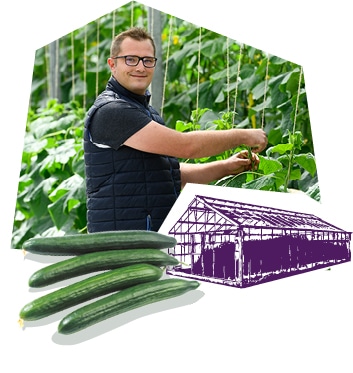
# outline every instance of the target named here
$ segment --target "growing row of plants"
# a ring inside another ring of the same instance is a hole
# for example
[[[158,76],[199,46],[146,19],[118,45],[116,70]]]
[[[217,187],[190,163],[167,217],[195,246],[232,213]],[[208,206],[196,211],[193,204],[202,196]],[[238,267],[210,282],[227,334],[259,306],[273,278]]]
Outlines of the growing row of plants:
[[[156,48],[162,50],[162,68],[155,74],[165,74],[163,113],[167,126],[180,131],[237,128],[264,128],[268,135],[269,146],[260,156],[260,169],[217,181],[218,185],[285,192],[291,189],[298,189],[319,201],[320,196],[305,84],[304,74],[300,66],[247,45],[165,14],[161,14],[162,26],[162,41]],[[112,35],[131,26],[131,18],[135,25],[148,27],[148,8],[133,2],[63,37],[58,41],[60,45],[60,98],[48,97],[48,50],[46,46],[37,51],[33,76],[32,90],[24,143],[13,234],[13,247],[18,248],[27,239],[36,235],[47,235],[86,232],[86,215],[84,169],[82,141],[83,126],[86,110],[93,102],[97,93],[104,89],[109,74],[106,64]],[[206,162],[227,157],[238,149],[212,157],[195,160],[181,160],[189,162]]]

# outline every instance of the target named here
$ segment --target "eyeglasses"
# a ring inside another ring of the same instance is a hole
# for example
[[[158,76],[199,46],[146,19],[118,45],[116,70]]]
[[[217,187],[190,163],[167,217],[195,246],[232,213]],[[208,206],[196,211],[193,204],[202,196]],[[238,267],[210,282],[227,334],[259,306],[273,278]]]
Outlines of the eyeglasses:
[[[112,57],[113,59],[124,58],[125,60],[125,64],[128,66],[137,66],[141,60],[145,68],[151,68],[155,67],[157,59],[158,58],[152,57],[141,57],[132,55],[128,55],[126,56],[118,56]]]

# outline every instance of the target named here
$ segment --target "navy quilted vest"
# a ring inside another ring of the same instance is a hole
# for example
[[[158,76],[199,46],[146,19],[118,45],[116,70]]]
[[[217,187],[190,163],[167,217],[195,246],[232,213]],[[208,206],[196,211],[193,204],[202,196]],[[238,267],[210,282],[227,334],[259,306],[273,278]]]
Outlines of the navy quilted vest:
[[[84,154],[86,178],[87,208],[87,227],[89,233],[102,231],[123,230],[149,230],[158,231],[160,227],[180,193],[181,187],[179,161],[175,158],[142,152],[126,146],[122,146],[117,150],[110,148],[102,148],[95,145],[90,141],[89,127],[91,118],[96,110],[112,100],[125,99],[129,100],[126,96],[121,97],[115,92],[106,89],[102,94],[98,96],[94,104],[87,113],[84,136]],[[164,126],[163,120],[153,108],[149,106],[152,119]]]

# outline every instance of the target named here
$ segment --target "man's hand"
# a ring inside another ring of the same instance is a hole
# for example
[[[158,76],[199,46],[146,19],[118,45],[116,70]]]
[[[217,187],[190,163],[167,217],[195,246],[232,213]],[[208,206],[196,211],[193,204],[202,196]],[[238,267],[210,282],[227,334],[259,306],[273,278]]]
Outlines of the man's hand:
[[[231,175],[236,175],[242,172],[248,171],[251,170],[255,170],[257,169],[260,162],[259,158],[257,154],[252,152],[250,158],[249,155],[248,150],[243,150],[238,153],[235,154],[226,160],[225,161],[227,164],[228,174]]]

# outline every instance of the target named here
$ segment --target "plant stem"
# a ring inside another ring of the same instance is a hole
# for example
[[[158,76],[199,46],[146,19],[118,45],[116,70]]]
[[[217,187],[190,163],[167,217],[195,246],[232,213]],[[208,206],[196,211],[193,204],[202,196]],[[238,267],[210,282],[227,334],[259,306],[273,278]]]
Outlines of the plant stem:
[[[246,147],[246,148],[248,152],[248,158],[251,162],[251,170],[253,173],[253,177],[255,180],[256,176],[255,164],[252,158],[252,151],[251,147],[247,146]]]
[[[294,151],[292,149],[289,154],[289,161],[287,173],[284,184],[284,191],[287,192],[288,190],[288,185],[290,180],[291,168],[293,160]]]

